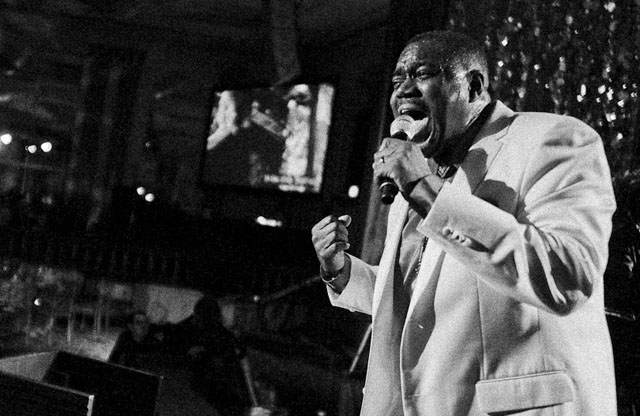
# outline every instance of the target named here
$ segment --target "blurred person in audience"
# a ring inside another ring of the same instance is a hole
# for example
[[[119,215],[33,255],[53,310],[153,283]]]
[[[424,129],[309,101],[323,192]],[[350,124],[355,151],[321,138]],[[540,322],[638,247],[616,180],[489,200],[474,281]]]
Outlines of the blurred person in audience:
[[[612,338],[620,415],[635,414],[632,409],[640,409],[640,352],[637,347],[640,343],[640,204],[640,169],[619,178],[614,183],[618,207],[613,217],[613,230],[609,245],[609,261],[604,275],[605,295],[605,304],[607,308],[609,329]]]
[[[199,300],[194,307],[193,314],[181,322],[177,323],[171,331],[171,342],[184,353],[189,361],[192,372],[192,387],[215,408],[223,416],[235,416],[244,414],[251,405],[251,401],[244,377],[241,361],[246,356],[246,348],[234,334],[223,325],[220,308],[217,301],[214,297],[206,295]]]
[[[127,326],[118,336],[108,360],[110,362],[133,368],[144,369],[144,359],[147,354],[158,352],[162,346],[163,334],[157,326],[151,324],[145,312],[141,311],[134,311],[129,317]]]

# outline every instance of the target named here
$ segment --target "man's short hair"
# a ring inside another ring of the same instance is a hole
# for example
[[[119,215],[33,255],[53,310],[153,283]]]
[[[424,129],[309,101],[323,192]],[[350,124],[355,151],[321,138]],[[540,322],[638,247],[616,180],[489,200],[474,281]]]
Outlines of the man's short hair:
[[[406,46],[417,43],[429,46],[429,50],[432,55],[432,58],[441,64],[446,76],[451,77],[459,71],[466,72],[473,70],[479,70],[488,82],[488,66],[486,53],[483,44],[463,33],[452,31],[437,30],[421,33],[411,38],[406,44]]]

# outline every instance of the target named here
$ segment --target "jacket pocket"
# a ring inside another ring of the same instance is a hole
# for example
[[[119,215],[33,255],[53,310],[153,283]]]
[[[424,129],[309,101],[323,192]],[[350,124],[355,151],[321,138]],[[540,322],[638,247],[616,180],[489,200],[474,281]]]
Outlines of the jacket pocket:
[[[574,397],[572,386],[569,376],[563,371],[552,371],[527,375],[479,381],[476,385],[476,393],[480,410],[485,413],[503,412],[556,405],[573,401]]]

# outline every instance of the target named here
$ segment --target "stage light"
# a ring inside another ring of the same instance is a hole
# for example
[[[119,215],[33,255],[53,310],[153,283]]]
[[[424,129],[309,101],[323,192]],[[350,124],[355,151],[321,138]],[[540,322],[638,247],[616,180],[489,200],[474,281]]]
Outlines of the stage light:
[[[41,150],[45,153],[47,153],[51,151],[52,149],[52,143],[50,142],[43,142],[40,146]]]
[[[258,216],[255,220],[257,224],[264,226],[272,227],[276,228],[281,227],[283,226],[283,222],[280,220],[269,218],[267,218],[263,216]]]
[[[155,195],[153,193],[149,193],[145,195],[144,199],[148,202],[153,202],[155,199]]]
[[[137,194],[141,196],[143,196],[146,192],[146,191],[144,187],[138,187],[136,190]]]
[[[10,133],[6,133],[1,135],[0,136],[0,142],[1,142],[5,145],[9,145],[12,141],[12,136]]]
[[[35,154],[37,150],[37,146],[35,145],[29,145],[25,148],[29,153],[34,154]]]

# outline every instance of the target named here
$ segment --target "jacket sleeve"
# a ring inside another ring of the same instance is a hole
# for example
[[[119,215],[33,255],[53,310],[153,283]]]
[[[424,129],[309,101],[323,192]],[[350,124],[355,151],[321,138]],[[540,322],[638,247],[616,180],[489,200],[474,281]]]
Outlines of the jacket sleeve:
[[[343,291],[339,294],[327,287],[329,299],[333,306],[341,307],[352,311],[364,313],[370,315],[372,314],[372,304],[374,287],[378,266],[373,266],[368,264],[356,257],[346,254],[349,258],[349,270],[345,271],[349,274],[349,281]]]
[[[611,220],[615,205],[609,169],[601,141],[596,132],[577,120],[561,117],[553,120],[562,120],[541,133],[537,140],[530,142],[521,139],[523,155],[511,172],[503,173],[503,180],[518,198],[514,209],[511,213],[493,205],[491,198],[474,195],[448,184],[443,187],[428,215],[419,226],[419,230],[442,246],[445,251],[461,263],[477,272],[478,277],[505,295],[556,314],[566,314],[591,297],[595,290],[602,292],[602,276],[607,262]]]

